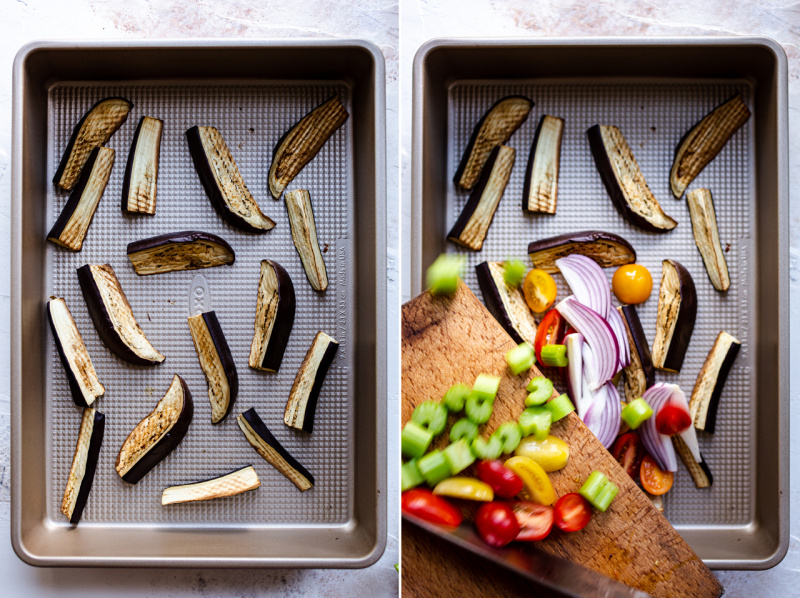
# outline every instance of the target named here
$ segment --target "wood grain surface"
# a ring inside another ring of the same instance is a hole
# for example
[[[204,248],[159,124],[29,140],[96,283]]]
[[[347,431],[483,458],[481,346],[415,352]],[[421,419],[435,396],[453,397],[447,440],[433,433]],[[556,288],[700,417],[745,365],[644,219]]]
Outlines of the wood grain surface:
[[[646,496],[574,413],[553,425],[551,433],[565,440],[571,449],[567,467],[549,475],[557,495],[576,492],[593,469],[602,472],[621,489],[606,513],[596,513],[585,530],[570,534],[555,531],[537,546],[543,550],[561,556],[658,597],[719,597],[724,592],[720,583]],[[502,377],[492,416],[480,431],[486,437],[503,422],[516,419],[524,409],[525,387],[530,379],[541,374],[534,368],[525,375],[512,376],[507,368],[504,354],[516,344],[463,283],[454,297],[432,297],[426,292],[402,306],[402,422],[407,422],[417,404],[427,400],[439,400],[452,384],[459,382],[471,385],[480,372]],[[491,572],[491,583],[487,584],[476,579],[475,559],[466,557],[455,548],[435,543],[420,530],[409,533],[407,524],[403,529],[402,552],[403,596],[516,596],[521,594],[519,581],[507,572]],[[442,434],[434,443],[439,448],[447,444],[447,434]],[[450,415],[451,426],[458,417]]]

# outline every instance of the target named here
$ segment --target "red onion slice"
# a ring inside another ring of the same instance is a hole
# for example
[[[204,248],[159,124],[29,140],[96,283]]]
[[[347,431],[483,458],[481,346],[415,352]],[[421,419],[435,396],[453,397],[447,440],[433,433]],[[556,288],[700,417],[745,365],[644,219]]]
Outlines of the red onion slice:
[[[579,333],[574,333],[566,336],[564,341],[568,362],[568,373],[567,377],[568,393],[574,405],[578,406],[581,400],[583,363],[582,356],[582,350],[584,346],[584,336]]]
[[[555,307],[576,331],[584,335],[585,341],[591,348],[597,362],[597,380],[589,380],[590,390],[595,390],[613,377],[618,370],[619,356],[619,347],[614,334],[607,321],[596,312],[582,304],[572,295],[563,300]]]
[[[578,301],[593,310],[603,318],[607,318],[611,307],[611,291],[609,281],[601,267],[592,259],[580,254],[572,254],[554,261]]]
[[[620,313],[612,306],[608,314],[607,320],[615,336],[619,349],[619,369],[629,366],[631,361],[629,341],[627,333]]]
[[[654,416],[646,420],[639,428],[641,439],[646,449],[653,457],[661,469],[673,472],[677,471],[677,458],[670,437],[660,434],[656,428]],[[652,408],[654,413],[658,412],[676,391],[681,392],[677,384],[657,383],[643,393],[643,397]]]
[[[614,384],[610,382],[603,385],[595,392],[588,391],[590,396],[583,396],[583,402],[591,401],[587,408],[583,420],[585,424],[595,435],[600,443],[606,448],[611,446],[619,433],[621,418],[621,404],[619,394]]]

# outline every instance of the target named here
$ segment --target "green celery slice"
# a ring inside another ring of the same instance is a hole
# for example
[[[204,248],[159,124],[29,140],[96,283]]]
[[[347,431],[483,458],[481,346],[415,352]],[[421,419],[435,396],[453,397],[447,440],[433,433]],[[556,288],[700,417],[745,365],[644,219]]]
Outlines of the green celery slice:
[[[542,405],[547,402],[552,395],[553,391],[553,382],[548,378],[541,376],[539,376],[532,379],[529,383],[526,389],[530,394],[528,396],[525,401],[526,407]]]
[[[435,436],[441,433],[446,428],[448,411],[446,407],[440,403],[433,401],[425,401],[416,407],[410,420],[425,428]]]
[[[475,460],[475,456],[472,452],[470,445],[467,440],[462,438],[444,449],[443,453],[448,463],[450,470],[450,475],[453,476],[458,474],[472,464]]]
[[[551,426],[551,411],[545,407],[540,407],[534,406],[523,411],[519,418],[519,425],[523,436],[532,436],[537,440],[545,440],[549,434]]]
[[[470,444],[478,435],[478,426],[467,418],[462,418],[455,423],[451,429],[450,434],[450,442],[454,443],[463,438]]]
[[[465,412],[468,418],[477,425],[482,424],[488,421],[491,416],[493,408],[493,401],[489,399],[483,399],[480,397],[473,391],[467,399],[465,406]]]
[[[418,460],[418,467],[420,472],[430,486],[434,486],[440,481],[450,476],[450,467],[443,453],[438,450],[434,450]]]
[[[619,489],[616,485],[609,481],[608,481],[595,500],[593,506],[598,510],[602,512],[606,511],[610,504],[617,494]]]
[[[545,405],[545,407],[549,409],[551,413],[551,418],[552,422],[556,422],[566,416],[571,412],[575,410],[574,406],[571,402],[567,394],[561,394]]]
[[[420,457],[425,453],[433,438],[433,434],[426,429],[412,421],[408,421],[401,434],[401,449],[403,454],[411,458]]]
[[[540,356],[542,364],[551,367],[564,367],[568,365],[568,360],[566,356],[566,345],[545,345],[541,350]]]
[[[517,375],[529,370],[535,362],[535,353],[533,348],[528,342],[523,342],[516,347],[508,351],[505,356],[508,365],[513,375]]]
[[[503,277],[506,284],[511,287],[518,287],[524,279],[526,274],[526,266],[520,259],[512,259],[504,261]]]
[[[445,394],[442,400],[442,402],[449,412],[457,413],[463,410],[466,399],[469,395],[470,391],[469,387],[460,383],[452,385]]]
[[[490,438],[488,442],[483,438],[479,436],[472,443],[471,448],[475,456],[483,460],[494,460],[499,458],[502,453],[502,442],[498,437],[493,435]]]
[[[607,477],[601,472],[595,470],[590,475],[579,490],[579,494],[585,498],[588,502],[594,506],[596,501],[603,489],[609,482]]]
[[[420,485],[425,480],[418,468],[418,459],[414,459],[402,465],[401,472],[401,492]]]
[[[496,397],[499,388],[500,378],[486,374],[479,374],[473,385],[472,393],[483,399],[493,401]]]
[[[645,421],[653,415],[653,408],[641,397],[632,401],[623,408],[621,414],[622,418],[631,429],[635,430]]]
[[[522,437],[520,427],[516,422],[505,422],[498,427],[496,431],[492,435],[492,437],[496,437],[502,442],[502,452],[506,454],[510,454],[516,449],[520,442]]]
[[[459,277],[463,274],[466,261],[466,256],[455,254],[441,254],[428,269],[426,274],[427,284],[432,295],[453,295],[457,292]]]

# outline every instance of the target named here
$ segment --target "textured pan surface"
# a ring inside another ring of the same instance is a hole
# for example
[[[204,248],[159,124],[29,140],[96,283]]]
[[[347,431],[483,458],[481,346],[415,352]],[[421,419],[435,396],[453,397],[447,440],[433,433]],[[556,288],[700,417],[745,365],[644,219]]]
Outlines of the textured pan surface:
[[[690,271],[697,285],[698,317],[681,374],[657,373],[657,381],[674,382],[690,393],[706,355],[722,328],[742,341],[742,348],[728,379],[720,405],[717,429],[713,436],[698,432],[700,447],[715,477],[711,490],[698,490],[681,463],[673,489],[665,496],[666,515],[673,524],[706,525],[740,525],[751,521],[754,497],[752,488],[743,482],[743,473],[754,466],[752,420],[758,385],[753,346],[752,291],[750,287],[758,264],[754,256],[755,223],[749,218],[753,213],[754,160],[753,119],[744,126],[690,187],[708,187],[714,192],[721,242],[731,273],[731,287],[727,295],[716,291],[710,283],[693,239],[687,204],[672,198],[668,180],[675,144],[696,120],[738,91],[752,108],[752,90],[745,81],[715,81],[655,83],[599,83],[563,82],[521,83],[467,81],[452,84],[448,100],[447,176],[451,179],[475,122],[496,99],[511,94],[524,94],[536,103],[529,118],[507,144],[521,152],[481,252],[470,252],[447,242],[447,251],[464,253],[469,261],[465,280],[477,293],[478,287],[474,266],[481,262],[515,256],[529,264],[526,245],[536,239],[593,228],[618,233],[635,246],[638,260],[652,272],[655,284],[652,297],[638,309],[649,344],[653,341],[662,258],[676,259]],[[661,235],[645,232],[624,220],[612,205],[593,162],[585,131],[594,124],[616,125],[623,131],[650,187],[665,211],[680,223],[673,231]],[[559,201],[556,215],[524,214],[520,208],[525,164],[539,118],[544,113],[565,119],[559,179]],[[469,196],[449,183],[445,235]],[[562,276],[556,275],[560,299],[569,293]],[[610,279],[614,268],[605,269]]]
[[[92,493],[82,518],[82,525],[120,523],[152,525],[338,524],[353,517],[353,386],[351,382],[353,303],[347,295],[357,270],[352,244],[354,200],[352,119],[343,125],[289,187],[312,190],[319,239],[328,268],[330,287],[323,296],[311,290],[293,244],[285,205],[269,197],[267,174],[275,141],[296,121],[335,92],[351,110],[350,88],[340,81],[258,85],[56,85],[49,94],[48,177],[52,175],[75,122],[98,98],[122,95],[136,104],[131,117],[107,144],[120,154],[80,255],[50,246],[46,253],[47,291],[66,298],[102,380],[107,381],[107,393],[96,406],[106,414],[107,426]],[[236,425],[235,415],[253,406],[287,450],[318,474],[315,488],[299,497],[296,488],[270,465],[254,463],[264,488],[261,492],[247,493],[234,501],[214,501],[165,510],[159,503],[164,487],[219,475],[253,461],[253,451]],[[278,224],[264,236],[244,233],[222,221],[206,197],[190,156],[184,132],[193,125],[215,126],[223,133],[245,181],[264,212]],[[109,263],[114,267],[138,321],[150,341],[166,356],[166,362],[154,367],[132,367],[113,356],[99,341],[82,298],[74,270],[85,263]],[[114,472],[114,459],[128,432],[155,406],[176,373],[183,377],[196,399],[194,420],[180,446],[136,486],[125,485]],[[226,238],[237,253],[234,266],[200,271],[210,290],[201,305],[189,304],[196,272],[176,272],[145,278],[137,277],[125,254],[128,242],[189,227]],[[279,261],[295,282],[298,310],[281,371],[276,375],[247,368],[255,312],[260,259]],[[185,319],[197,310],[216,310],[239,371],[240,391],[233,416],[212,427],[205,382]],[[52,525],[66,525],[58,511],[73,452],[77,417],[54,345],[48,337],[47,405],[49,442],[47,462],[48,516]],[[164,120],[159,173],[158,210],[155,217],[121,214],[119,204],[124,167],[136,125],[142,114]],[[313,437],[289,430],[283,423],[284,408],[294,377],[317,330],[327,329],[342,344],[327,376]],[[48,226],[56,218],[68,195],[48,185]]]

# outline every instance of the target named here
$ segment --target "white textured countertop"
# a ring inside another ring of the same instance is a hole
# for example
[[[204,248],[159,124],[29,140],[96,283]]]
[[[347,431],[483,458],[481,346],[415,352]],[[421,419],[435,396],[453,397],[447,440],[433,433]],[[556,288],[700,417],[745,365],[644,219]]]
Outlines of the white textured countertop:
[[[20,47],[31,40],[212,37],[223,38],[296,38],[301,37],[364,38],[378,45],[385,56],[387,79],[387,149],[388,233],[389,327],[399,328],[398,124],[397,120],[398,76],[397,3],[393,0],[295,0],[287,3],[274,0],[203,0],[176,2],[161,0],[0,0],[0,62],[3,66],[0,78],[0,254],[2,258],[0,281],[0,576],[3,596],[81,596],[223,597],[280,596],[397,596],[398,575],[393,565],[398,562],[398,476],[388,475],[388,538],[386,552],[376,564],[364,570],[231,570],[39,569],[23,564],[12,551],[9,534],[10,495],[9,444],[9,242],[10,226],[11,70],[13,58]],[[388,471],[398,472],[399,366],[388,376]],[[399,364],[399,347],[390,348],[390,358]]]

